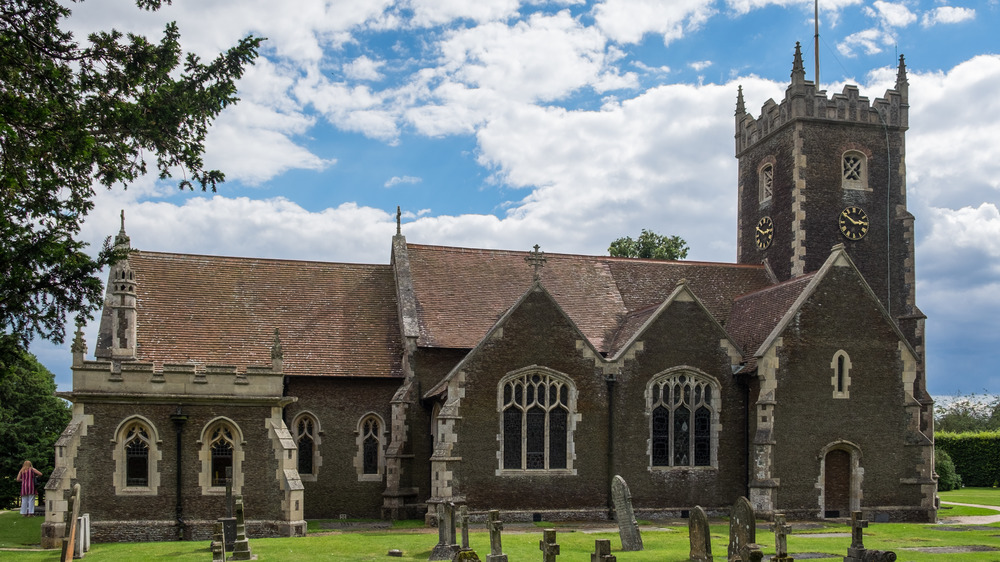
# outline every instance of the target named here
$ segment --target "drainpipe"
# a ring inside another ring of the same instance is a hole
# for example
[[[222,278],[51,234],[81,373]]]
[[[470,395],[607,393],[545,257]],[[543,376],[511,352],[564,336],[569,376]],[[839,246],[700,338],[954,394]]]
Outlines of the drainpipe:
[[[179,404],[175,413],[171,415],[170,419],[174,423],[176,435],[176,518],[178,529],[178,540],[184,540],[185,525],[183,519],[182,482],[182,436],[183,428],[188,418],[188,415],[182,413],[181,407]]]
[[[613,480],[615,475],[614,436],[614,392],[615,380],[614,375],[607,375],[606,380],[608,395],[607,420],[608,450],[607,451],[607,506],[609,519],[614,519],[614,505],[613,494],[611,493]]]

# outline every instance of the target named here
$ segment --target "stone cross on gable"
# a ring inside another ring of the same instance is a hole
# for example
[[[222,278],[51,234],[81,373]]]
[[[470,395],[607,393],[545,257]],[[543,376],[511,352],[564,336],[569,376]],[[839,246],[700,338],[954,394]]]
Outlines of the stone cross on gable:
[[[863,529],[868,527],[869,521],[862,519],[862,512],[858,511],[853,511],[851,516],[852,522],[852,540],[851,549],[864,549],[863,538]]]
[[[396,221],[396,234],[397,236],[401,234],[401,210],[400,206],[397,206]]]
[[[560,553],[560,547],[556,542],[556,529],[545,529],[543,533],[543,539],[539,541],[539,548],[543,553],[543,562],[556,562],[556,558]]]
[[[533,279],[537,282],[540,278],[540,268],[544,266],[544,263],[548,260],[544,257],[544,253],[539,250],[540,246],[535,243],[533,252],[529,252],[529,255],[525,257],[525,261],[529,263],[534,269],[534,275]]]
[[[775,537],[776,556],[771,559],[775,561],[780,561],[791,560],[788,558],[787,539],[787,535],[790,534],[792,529],[790,525],[786,524],[786,520],[785,515],[777,512],[774,516],[774,522],[772,527]]]

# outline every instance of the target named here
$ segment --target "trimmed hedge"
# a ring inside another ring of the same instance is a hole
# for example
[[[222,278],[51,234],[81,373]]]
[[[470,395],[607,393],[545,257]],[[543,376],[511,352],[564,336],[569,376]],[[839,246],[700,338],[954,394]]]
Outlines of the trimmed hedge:
[[[935,439],[936,447],[948,453],[954,463],[956,473],[961,476],[961,480],[964,486],[990,487],[1000,483],[1000,431],[993,432],[961,433],[935,432]]]

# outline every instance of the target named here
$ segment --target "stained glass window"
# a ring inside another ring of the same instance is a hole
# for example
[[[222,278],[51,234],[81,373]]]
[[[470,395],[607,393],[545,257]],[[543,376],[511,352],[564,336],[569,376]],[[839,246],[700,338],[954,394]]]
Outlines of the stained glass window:
[[[150,440],[149,435],[145,427],[139,423],[135,423],[126,432],[125,452],[126,462],[126,486],[145,487],[149,485],[149,460]]]
[[[712,429],[712,420],[715,407],[712,402],[714,384],[706,378],[690,373],[673,373],[653,379],[650,384],[647,394],[650,410],[650,462],[653,467],[684,466],[710,466],[712,462],[712,445],[715,435]]]
[[[501,390],[503,399],[502,420],[503,468],[513,470],[531,470],[564,469],[568,467],[570,396],[570,382],[547,373],[530,373],[510,378],[504,382]]]
[[[226,486],[226,467],[233,467],[233,453],[234,449],[232,432],[228,426],[224,425],[218,425],[212,433],[210,448],[211,452],[211,472],[212,486]]]

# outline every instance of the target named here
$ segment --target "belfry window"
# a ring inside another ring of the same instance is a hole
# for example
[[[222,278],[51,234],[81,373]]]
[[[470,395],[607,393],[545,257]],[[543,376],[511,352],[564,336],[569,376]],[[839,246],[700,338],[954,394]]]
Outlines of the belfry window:
[[[762,202],[769,201],[773,195],[774,169],[773,164],[768,163],[761,167],[759,173],[759,201]]]
[[[507,377],[500,383],[499,396],[501,418],[502,470],[562,470],[571,468],[569,452],[571,441],[570,417],[574,410],[575,389],[570,380],[551,372],[535,370]]]
[[[719,396],[717,384],[709,378],[689,371],[681,371],[664,374],[653,378],[647,388],[647,411],[650,418],[650,465],[654,467],[715,466],[716,461]]]
[[[868,189],[867,157],[864,153],[852,150],[844,153],[842,160],[842,187],[845,189]]]

